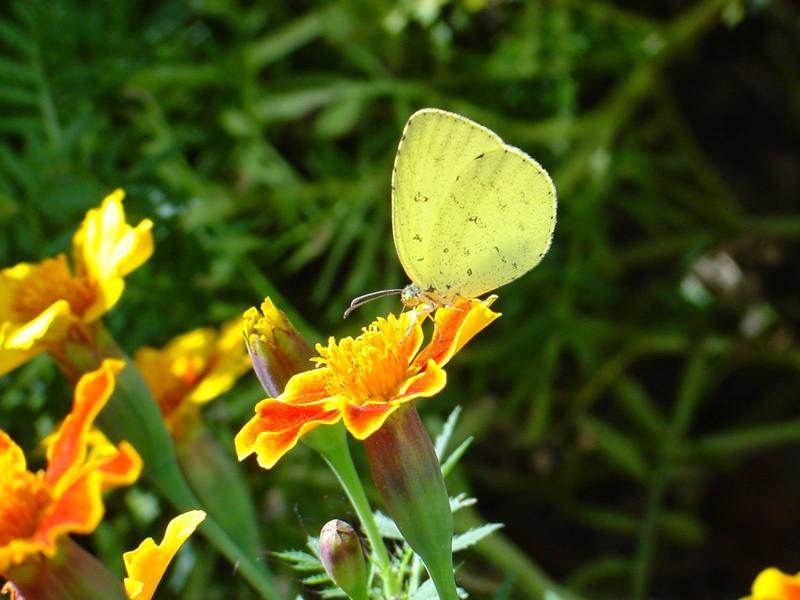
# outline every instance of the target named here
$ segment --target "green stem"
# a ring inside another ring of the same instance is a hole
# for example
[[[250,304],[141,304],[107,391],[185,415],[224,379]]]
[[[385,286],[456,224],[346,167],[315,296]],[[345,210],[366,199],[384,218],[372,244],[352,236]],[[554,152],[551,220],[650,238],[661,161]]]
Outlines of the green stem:
[[[371,547],[374,561],[377,565],[383,582],[384,592],[389,599],[399,594],[399,584],[395,577],[387,550],[380,533],[367,497],[352,459],[343,428],[339,425],[326,428],[333,435],[326,435],[326,444],[312,445],[323,457],[334,473],[342,486],[361,523]],[[310,438],[308,433],[305,438]]]

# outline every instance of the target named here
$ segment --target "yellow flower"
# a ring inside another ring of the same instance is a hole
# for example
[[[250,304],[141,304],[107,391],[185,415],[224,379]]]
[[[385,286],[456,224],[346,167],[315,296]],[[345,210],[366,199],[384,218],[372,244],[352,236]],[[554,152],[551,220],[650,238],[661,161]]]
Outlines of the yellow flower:
[[[117,190],[104,199],[100,207],[88,211],[72,242],[72,270],[63,254],[36,264],[23,263],[0,271],[0,375],[7,373],[41,352],[58,348],[58,344],[68,338],[83,339],[88,334],[83,326],[96,321],[118,302],[124,288],[124,277],[147,260],[153,252],[152,221],[145,219],[134,228],[126,222],[122,205],[124,191]]]
[[[789,575],[782,573],[778,568],[771,567],[764,570],[758,575],[753,584],[751,592],[752,595],[742,600],[800,600],[800,573],[793,575]]]
[[[126,571],[128,575],[124,580],[125,588],[130,600],[150,600],[168,565],[180,547],[195,530],[198,525],[204,520],[206,513],[199,510],[192,510],[172,519],[168,525],[162,542],[158,546],[152,538],[145,539],[136,550],[126,552],[123,556]]]
[[[152,392],[173,435],[180,435],[188,419],[195,416],[199,405],[207,402],[228,391],[249,368],[250,362],[243,340],[241,318],[236,318],[224,324],[219,331],[212,328],[201,328],[174,338],[162,349],[143,347],[135,354],[135,362]]]

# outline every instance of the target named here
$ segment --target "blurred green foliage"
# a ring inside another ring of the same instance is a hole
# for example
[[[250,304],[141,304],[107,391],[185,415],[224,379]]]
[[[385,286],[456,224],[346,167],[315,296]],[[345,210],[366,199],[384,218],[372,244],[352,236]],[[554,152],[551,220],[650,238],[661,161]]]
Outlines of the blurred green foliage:
[[[549,585],[544,575],[589,598],[728,598],[744,595],[757,571],[770,564],[798,572],[800,370],[797,242],[800,237],[800,8],[790,0],[677,0],[660,3],[601,0],[395,0],[254,3],[234,0],[82,3],[75,0],[9,0],[0,10],[0,265],[36,260],[63,250],[84,213],[114,187],[125,187],[130,220],[155,219],[156,254],[130,278],[123,300],[106,320],[125,349],[164,344],[173,335],[230,317],[270,295],[312,339],[354,333],[374,315],[399,308],[394,298],[368,306],[343,323],[340,312],[359,293],[406,284],[390,239],[389,175],[402,124],[416,108],[434,106],[463,113],[535,156],[553,174],[559,193],[559,219],[552,251],[535,271],[500,291],[501,319],[449,367],[449,386],[440,398],[420,404],[425,415],[437,421],[459,402],[465,406],[457,441],[473,434],[477,440],[453,476],[480,499],[478,512],[509,527],[479,545],[460,567],[460,582],[476,597],[531,598]],[[312,453],[298,449],[270,474],[246,464],[271,549],[297,547],[329,518],[350,516],[332,478]],[[38,359],[0,382],[0,424],[29,450],[66,410],[70,395],[47,358]],[[164,597],[249,598],[251,593],[204,544],[195,540],[171,574]],[[117,497],[93,543],[108,563],[152,533],[161,509],[144,488]],[[206,410],[209,424],[224,441],[244,422],[261,393],[252,376]],[[265,553],[290,598],[294,576]],[[475,524],[475,512],[461,520],[461,530]]]

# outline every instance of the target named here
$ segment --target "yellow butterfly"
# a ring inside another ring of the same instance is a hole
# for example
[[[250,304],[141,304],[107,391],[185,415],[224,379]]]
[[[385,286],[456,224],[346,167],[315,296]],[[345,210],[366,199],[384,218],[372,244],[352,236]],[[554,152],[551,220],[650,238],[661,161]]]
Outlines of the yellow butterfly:
[[[406,123],[395,158],[392,180],[392,221],[394,241],[399,260],[412,283],[401,289],[378,291],[354,299],[344,316],[370,300],[398,292],[405,306],[432,309],[453,304],[457,298],[474,298],[515,280],[537,265],[550,247],[556,220],[556,192],[552,180],[541,165],[517,148],[508,145],[494,132],[460,115],[428,107],[414,113]]]

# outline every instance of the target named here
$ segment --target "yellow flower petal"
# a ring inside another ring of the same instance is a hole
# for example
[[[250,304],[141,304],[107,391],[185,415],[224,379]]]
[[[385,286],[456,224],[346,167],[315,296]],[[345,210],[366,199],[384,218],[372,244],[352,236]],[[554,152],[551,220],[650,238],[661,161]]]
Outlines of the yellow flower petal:
[[[756,578],[752,587],[752,595],[745,600],[800,600],[800,572],[796,575],[792,576],[785,574],[776,568],[770,567],[762,571]]]
[[[250,369],[250,360],[246,350],[242,333],[242,323],[241,318],[236,318],[224,324],[214,346],[214,360],[198,384],[189,395],[189,400],[198,403],[205,403],[221,395],[231,389],[238,379]]]
[[[84,276],[97,287],[97,297],[84,316],[86,323],[95,320],[110,309],[118,300],[124,288],[124,276],[134,270],[149,258],[153,251],[152,222],[146,218],[134,228],[126,222],[122,203],[124,192],[118,189],[104,199],[100,207],[88,211],[84,220],[73,238],[73,254],[77,273]]]
[[[126,571],[128,575],[124,580],[125,588],[131,600],[149,600],[153,595],[168,565],[181,546],[195,530],[204,519],[207,513],[199,510],[194,510],[182,514],[172,519],[168,525],[161,543],[157,545],[152,538],[145,539],[136,550],[127,552],[123,555]]]
[[[76,318],[72,315],[69,303],[65,300],[59,300],[31,321],[19,325],[9,321],[0,322],[0,376],[11,371],[36,355],[46,350],[46,343],[50,341],[56,341],[64,338],[69,327],[75,322]]]
[[[169,342],[163,349],[142,348],[135,354],[135,362],[157,401],[167,424],[173,436],[180,437],[187,420],[197,415],[197,407],[190,405],[205,403],[228,391],[243,374],[249,370],[250,362],[243,339],[240,318],[236,318],[224,324],[219,332],[212,328],[202,328],[180,335]]]

